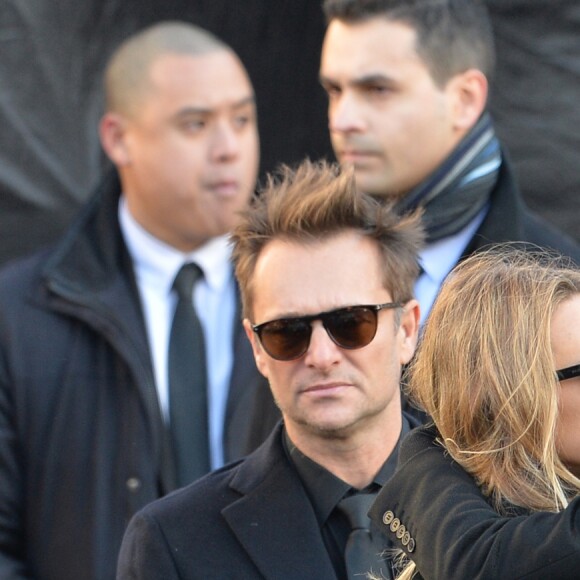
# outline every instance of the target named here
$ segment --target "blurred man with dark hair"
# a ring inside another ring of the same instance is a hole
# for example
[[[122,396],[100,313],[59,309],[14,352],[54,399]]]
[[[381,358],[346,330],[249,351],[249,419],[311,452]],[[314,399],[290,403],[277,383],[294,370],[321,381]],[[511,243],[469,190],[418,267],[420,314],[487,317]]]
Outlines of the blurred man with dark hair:
[[[421,254],[422,273],[414,287],[424,318],[427,314],[444,278],[459,260],[491,242],[519,241],[557,250],[580,262],[580,247],[534,214],[524,205],[505,153],[496,136],[492,121],[486,109],[490,82],[494,66],[494,42],[489,16],[482,0],[325,0],[324,8],[328,24],[322,51],[320,80],[329,97],[329,129],[336,156],[342,164],[353,165],[359,187],[372,195],[397,200],[400,213],[418,207],[423,207],[428,244]]]

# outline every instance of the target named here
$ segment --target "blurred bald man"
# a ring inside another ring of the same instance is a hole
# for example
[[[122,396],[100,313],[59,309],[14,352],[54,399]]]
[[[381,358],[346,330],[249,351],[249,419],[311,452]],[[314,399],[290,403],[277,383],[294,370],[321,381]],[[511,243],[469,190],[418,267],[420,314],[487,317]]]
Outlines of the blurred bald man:
[[[55,248],[10,265],[0,275],[0,578],[48,580],[112,580],[124,528],[131,517],[142,506],[205,472],[248,453],[263,440],[278,417],[266,382],[257,371],[238,314],[238,292],[232,270],[227,235],[253,194],[258,166],[258,137],[254,93],[246,71],[233,51],[217,38],[194,26],[172,22],[158,24],[125,41],[112,57],[105,74],[106,110],[100,124],[101,144],[116,168]],[[187,279],[183,292],[177,278]]]

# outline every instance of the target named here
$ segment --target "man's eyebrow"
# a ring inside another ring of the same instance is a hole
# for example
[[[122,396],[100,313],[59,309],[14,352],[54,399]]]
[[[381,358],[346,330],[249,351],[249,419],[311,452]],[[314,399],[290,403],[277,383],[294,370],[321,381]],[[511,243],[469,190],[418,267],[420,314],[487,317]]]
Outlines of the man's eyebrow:
[[[200,115],[200,116],[212,114],[216,109],[201,107],[187,106],[180,110],[176,115],[177,118],[180,118],[190,116]],[[255,106],[255,96],[252,95],[239,100],[229,105],[228,104],[228,108],[235,110],[243,108],[249,105]]]
[[[394,84],[394,79],[386,75],[377,73],[378,74],[371,74],[359,77],[353,80],[353,84],[358,85],[381,84]]]
[[[335,86],[339,84],[338,82],[330,78],[323,75],[319,75],[319,82],[323,87],[328,86]]]
[[[396,81],[393,78],[383,74],[377,73],[375,74],[371,74],[365,75],[348,80],[347,85],[354,86],[364,86],[376,84],[385,84],[394,85]],[[319,79],[320,84],[324,86],[327,85],[333,86],[341,84],[337,80],[321,75],[320,74]]]
[[[256,103],[256,99],[254,94],[244,98],[236,102],[231,105],[231,108],[235,109],[242,108],[248,105],[252,105],[253,107]]]

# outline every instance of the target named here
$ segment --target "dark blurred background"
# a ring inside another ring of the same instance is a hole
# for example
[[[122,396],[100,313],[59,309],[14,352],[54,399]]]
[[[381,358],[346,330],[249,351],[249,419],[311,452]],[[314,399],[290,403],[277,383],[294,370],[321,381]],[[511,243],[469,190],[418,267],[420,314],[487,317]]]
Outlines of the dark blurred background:
[[[112,51],[126,36],[156,21],[170,19],[191,21],[216,33],[234,47],[247,67],[256,90],[261,134],[262,174],[281,162],[292,163],[306,156],[333,158],[327,132],[325,96],[316,81],[324,24],[319,0],[114,0],[0,0],[0,264],[50,242],[60,234],[97,183],[106,163],[98,142],[97,125],[102,109],[101,78],[103,67]],[[487,0],[497,36],[498,64],[491,104],[500,136],[507,145],[527,201],[535,210],[579,240],[577,193],[580,189],[580,1],[570,0]]]

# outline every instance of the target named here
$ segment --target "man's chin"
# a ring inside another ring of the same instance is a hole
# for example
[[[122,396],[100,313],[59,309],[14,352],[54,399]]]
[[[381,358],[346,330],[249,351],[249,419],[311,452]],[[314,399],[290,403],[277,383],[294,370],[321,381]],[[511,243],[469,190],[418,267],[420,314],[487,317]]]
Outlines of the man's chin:
[[[363,170],[357,170],[355,167],[355,177],[357,188],[358,190],[377,198],[395,201],[399,199],[406,194],[396,189],[395,185],[387,180],[374,176],[370,175]]]
[[[340,420],[335,417],[331,419],[322,419],[318,418],[315,420],[311,419],[309,420],[305,419],[294,422],[300,429],[307,432],[311,435],[325,439],[344,439],[350,436],[359,421],[351,418]]]

